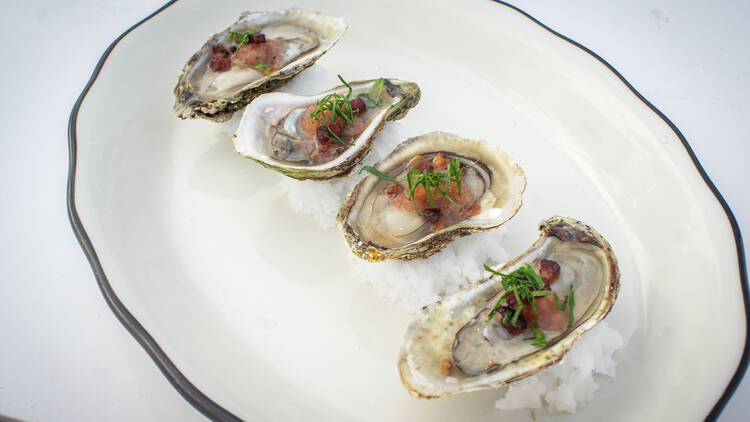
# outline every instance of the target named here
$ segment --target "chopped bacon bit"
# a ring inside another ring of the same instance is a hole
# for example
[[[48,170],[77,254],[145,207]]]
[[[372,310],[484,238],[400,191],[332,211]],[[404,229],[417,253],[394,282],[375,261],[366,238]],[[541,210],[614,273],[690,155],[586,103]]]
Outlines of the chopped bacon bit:
[[[420,158],[421,160],[421,156],[419,155],[415,155],[415,156],[411,158],[407,164],[407,169],[411,169]]]
[[[448,357],[444,357],[441,361],[440,365],[442,371],[445,375],[449,375],[452,370],[454,365],[453,364],[452,358]]]
[[[558,263],[552,260],[542,259],[540,265],[539,273],[542,277],[547,279],[551,282],[556,281],[559,277],[560,271],[560,267]]]
[[[448,163],[448,160],[444,157],[442,153],[437,153],[433,159],[432,161],[432,165],[436,171],[444,171]]]
[[[393,197],[394,197],[399,194],[404,190],[402,186],[401,185],[396,183],[392,183],[386,188],[385,192],[388,196]]]
[[[220,44],[215,45],[211,46],[212,55],[209,66],[211,69],[217,72],[221,72],[229,70],[231,67],[230,53],[224,46]]]
[[[262,43],[266,42],[266,39],[264,34],[259,32],[258,33],[254,33],[250,35],[249,40],[250,43]]]
[[[335,137],[330,133],[332,132],[341,139],[343,132],[343,125],[339,122],[334,122],[324,126],[318,126],[316,130],[316,137],[318,141],[322,144],[336,142],[334,143],[338,143]]]
[[[350,99],[350,103],[352,110],[356,110],[358,115],[361,115],[366,112],[367,108],[366,104],[362,98],[356,98],[351,100]]]
[[[441,212],[439,208],[432,208],[428,209],[425,209],[422,213],[424,219],[432,225],[437,223],[440,219],[441,215]]]
[[[511,322],[513,316],[515,312],[515,309],[509,306],[499,306],[493,318],[494,320],[502,325],[511,336],[515,336],[521,334],[527,327],[527,323],[523,316],[519,314],[518,318],[514,327]],[[503,322],[507,314],[508,317],[507,322]]]
[[[506,298],[507,304],[514,309],[518,307],[518,303],[514,294],[509,294]],[[543,278],[544,286],[541,290],[551,290],[550,286],[550,282],[547,278]],[[531,306],[530,302],[526,301],[524,301],[524,305],[529,307]],[[537,297],[537,301],[539,300]]]
[[[550,284],[551,286],[551,281],[548,279],[543,277],[543,280],[544,286],[542,290],[551,290]]]
[[[433,171],[433,168],[431,163],[427,161],[422,161],[417,164],[417,170],[423,172],[429,172]]]
[[[428,172],[433,170],[432,165],[429,161],[423,160],[420,155],[416,155],[408,162],[407,167],[409,169],[413,168],[416,165],[417,170],[421,172],[426,171]]]

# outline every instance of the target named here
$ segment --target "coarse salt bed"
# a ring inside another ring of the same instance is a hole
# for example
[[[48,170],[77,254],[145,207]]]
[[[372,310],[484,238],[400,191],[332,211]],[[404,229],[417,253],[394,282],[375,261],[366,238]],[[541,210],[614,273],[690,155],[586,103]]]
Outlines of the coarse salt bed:
[[[504,410],[535,409],[544,408],[557,412],[574,413],[577,409],[591,401],[599,387],[595,380],[595,375],[602,375],[614,378],[616,374],[616,365],[613,354],[624,346],[623,337],[618,331],[610,327],[606,322],[602,321],[582,336],[573,346],[560,363],[527,378],[511,384],[500,399],[496,403],[496,408]]]
[[[488,275],[483,268],[483,264],[493,265],[508,260],[508,255],[502,247],[504,229],[496,229],[453,240],[445,249],[426,259],[417,259],[408,261],[394,260],[383,262],[367,262],[352,256],[359,273],[363,274],[367,282],[374,286],[376,290],[407,312],[416,313],[421,307],[448,295],[467,285],[480,280]]]

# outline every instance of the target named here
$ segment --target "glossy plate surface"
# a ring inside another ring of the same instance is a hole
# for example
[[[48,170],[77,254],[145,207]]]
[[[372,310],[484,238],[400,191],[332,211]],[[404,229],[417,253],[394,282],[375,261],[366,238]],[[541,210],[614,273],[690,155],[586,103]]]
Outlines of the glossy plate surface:
[[[122,37],[105,55],[71,116],[71,170],[69,205],[73,224],[106,298],[116,314],[185,397],[201,411],[215,419],[278,420],[496,420],[504,416],[493,408],[498,392],[484,392],[431,401],[415,400],[401,387],[395,362],[404,331],[411,318],[357,279],[340,231],[320,229],[311,219],[293,213],[279,184],[282,177],[236,155],[225,129],[210,121],[181,121],[172,116],[172,89],[184,62],[214,32],[228,26],[249,4],[233,0],[221,4],[185,0],[174,3]],[[522,165],[529,180],[522,209],[506,226],[505,249],[514,257],[534,241],[538,222],[554,214],[574,216],[596,227],[611,243],[622,267],[621,294],[607,321],[627,338],[615,381],[603,380],[595,400],[576,414],[576,420],[700,420],[719,410],[746,348],[746,310],[743,292],[744,263],[738,261],[739,238],[717,192],[704,180],[679,132],[596,56],[549,30],[509,5],[488,1],[456,2],[439,6],[427,1],[315,2],[318,10],[347,19],[350,29],[317,66],[352,79],[391,76],[420,83],[423,101],[402,121],[415,133],[444,130],[495,143]],[[257,1],[251,5],[259,11],[295,6],[287,2]],[[697,309],[723,309],[722,330]],[[462,33],[460,38],[444,37],[445,27]]]

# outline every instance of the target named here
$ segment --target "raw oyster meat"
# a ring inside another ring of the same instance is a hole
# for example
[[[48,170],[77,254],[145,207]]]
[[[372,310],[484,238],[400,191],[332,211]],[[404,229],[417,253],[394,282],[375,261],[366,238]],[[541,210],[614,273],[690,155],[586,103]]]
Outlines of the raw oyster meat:
[[[417,317],[408,327],[398,362],[398,368],[403,384],[412,395],[425,398],[434,398],[458,393],[494,388],[527,377],[560,360],[577,339],[609,313],[618,293],[620,276],[617,260],[608,242],[591,227],[577,220],[561,217],[553,217],[540,224],[541,237],[525,252],[496,271],[507,274],[527,264],[537,268],[544,259],[557,262],[559,279],[546,288],[561,298],[574,293],[575,305],[568,307],[572,322],[561,329],[539,330],[546,338],[544,345],[530,343],[524,334],[514,336],[505,329],[503,320],[497,316],[488,319],[489,314],[503,299],[504,290],[501,277],[493,275],[423,308]]]
[[[382,175],[369,174],[352,190],[336,217],[343,227],[345,237],[354,254],[367,261],[381,261],[387,259],[410,259],[427,257],[439,251],[457,236],[465,236],[475,232],[496,228],[515,215],[522,203],[522,194],[527,183],[522,169],[504,153],[479,141],[465,139],[445,132],[434,132],[406,140],[373,168]],[[424,179],[434,180],[431,186],[415,184]],[[435,183],[436,178],[443,181]]]
[[[257,162],[266,167],[296,179],[328,179],[345,176],[370,150],[376,134],[383,129],[386,122],[404,117],[419,101],[420,89],[415,83],[389,78],[381,78],[376,80],[354,81],[313,96],[305,96],[288,93],[270,93],[260,96],[246,108],[234,139],[234,146],[238,153]],[[347,108],[340,114],[330,114],[335,102],[335,107]]]

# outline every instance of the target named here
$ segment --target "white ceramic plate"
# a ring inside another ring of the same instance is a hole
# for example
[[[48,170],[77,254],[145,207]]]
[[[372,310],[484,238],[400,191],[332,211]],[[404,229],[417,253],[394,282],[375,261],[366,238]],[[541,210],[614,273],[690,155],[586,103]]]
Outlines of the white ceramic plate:
[[[109,305],[179,391],[202,413],[219,420],[496,420],[503,416],[492,408],[497,392],[484,392],[431,401],[414,400],[401,386],[395,364],[403,333],[410,317],[355,278],[340,231],[320,229],[309,219],[292,212],[278,186],[282,177],[236,155],[226,134],[212,121],[180,121],[172,115],[173,87],[183,63],[214,32],[227,26],[247,7],[265,11],[294,5],[286,1],[214,2],[184,0],[165,7],[124,34],[105,53],[71,115],[69,205],[72,223]],[[339,44],[316,65],[354,79],[386,75],[419,82],[423,101],[402,121],[417,134],[439,129],[497,142],[525,168],[529,184],[520,213],[507,224],[506,249],[515,255],[536,239],[536,223],[554,214],[574,216],[596,227],[611,243],[621,263],[622,291],[607,321],[627,338],[614,381],[603,380],[594,401],[574,415],[577,420],[697,420],[716,417],[744,371],[746,342],[745,274],[735,220],[676,128],[599,57],[506,4],[489,1],[437,3],[425,1],[336,2],[320,0],[313,7],[348,21],[350,28]],[[722,309],[721,330],[707,310]]]

